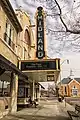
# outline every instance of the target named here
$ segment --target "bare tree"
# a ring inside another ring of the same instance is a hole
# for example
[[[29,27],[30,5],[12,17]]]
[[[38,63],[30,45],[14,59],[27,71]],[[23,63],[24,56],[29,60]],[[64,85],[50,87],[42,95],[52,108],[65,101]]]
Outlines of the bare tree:
[[[58,0],[54,0],[57,6],[58,6],[60,19],[64,26],[66,30],[66,32],[69,32],[75,34],[80,34],[80,30],[73,30],[75,29],[72,30],[68,29],[68,28],[64,21],[62,17],[62,11],[60,6],[58,2],[56,1]]]
[[[69,18],[68,17],[64,17],[66,16],[62,13],[62,10],[65,6],[65,4],[62,9],[61,7],[59,3],[59,0],[50,0],[48,1],[52,1],[47,3],[49,4],[53,4],[51,3],[54,2],[57,4],[55,5],[55,3],[53,9],[55,6],[54,13],[53,11],[50,16],[50,14],[47,14],[47,16],[52,17],[57,21],[58,17],[60,18],[62,25],[60,25],[62,26],[58,25],[59,23],[57,24],[57,28],[56,32],[54,28],[53,30],[50,26],[48,29],[49,33],[52,39],[53,38],[58,42],[56,43],[60,43],[58,45],[58,49],[53,49],[56,47],[52,45],[54,44],[51,43],[49,49],[50,47],[50,51],[51,49],[53,54],[53,51],[60,54],[61,53],[65,50],[64,49],[68,51],[70,50],[74,52],[80,52],[80,39],[79,41],[80,35],[79,36],[80,32],[80,24],[79,20],[80,22],[79,12],[75,17],[75,14],[73,14],[76,9],[79,9],[80,5],[80,2],[77,3],[76,7],[71,10],[73,11],[71,11],[73,15],[73,19],[69,20],[65,20]],[[66,0],[68,7],[70,3],[70,1],[71,0]],[[64,4],[65,0],[62,0],[63,4]],[[57,12],[56,14],[55,12],[56,10]],[[75,2],[74,0],[73,3]],[[67,2],[69,1],[69,3]],[[50,6],[52,5],[48,5]],[[51,7],[50,9],[52,9]],[[53,13],[55,14],[52,14]],[[79,17],[76,17],[77,16]],[[69,22],[66,22],[67,21]]]
[[[36,8],[40,5],[43,6],[46,14],[46,30],[48,45],[48,49],[50,56],[56,55],[55,54],[55,53],[59,55],[65,54],[64,53],[64,51],[71,52],[71,51],[74,52],[80,52],[80,21],[80,1],[78,0],[74,1],[76,0],[29,0],[31,1],[26,0],[26,3],[25,0],[21,1],[23,2],[22,7],[31,14],[31,19],[32,17],[34,8]],[[19,0],[16,0],[18,4],[19,6]]]

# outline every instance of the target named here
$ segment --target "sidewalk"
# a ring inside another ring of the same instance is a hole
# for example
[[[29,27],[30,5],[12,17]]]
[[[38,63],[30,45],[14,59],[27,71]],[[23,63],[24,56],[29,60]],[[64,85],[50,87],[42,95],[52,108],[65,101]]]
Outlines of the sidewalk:
[[[70,105],[66,103],[66,107],[65,104],[65,102],[59,102],[56,100],[44,100],[46,101],[42,100],[41,99],[40,104],[37,108],[25,108],[19,111],[14,114],[8,115],[1,119],[2,120],[61,120],[59,119],[64,120],[69,120],[67,112],[67,110],[75,110],[73,109],[75,108]]]

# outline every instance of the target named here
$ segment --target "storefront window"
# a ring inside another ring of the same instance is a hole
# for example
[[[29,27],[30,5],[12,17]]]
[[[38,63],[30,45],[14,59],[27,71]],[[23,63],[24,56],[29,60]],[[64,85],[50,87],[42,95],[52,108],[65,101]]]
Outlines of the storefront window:
[[[25,96],[25,88],[24,87],[20,87],[19,85],[18,92],[18,97],[24,98]]]
[[[3,96],[9,97],[10,95],[10,82],[8,82],[0,80],[0,97],[5,97]]]

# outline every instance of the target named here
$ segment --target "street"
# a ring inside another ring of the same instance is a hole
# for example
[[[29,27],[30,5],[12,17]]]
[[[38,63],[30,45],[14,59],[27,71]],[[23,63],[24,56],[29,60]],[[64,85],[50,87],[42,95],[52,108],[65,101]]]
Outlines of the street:
[[[72,106],[68,104],[66,104],[66,107],[64,102],[59,102],[56,100],[51,100],[43,99],[45,100],[41,100],[39,106],[36,108],[24,108],[20,110],[14,114],[12,114],[8,115],[1,119],[2,120],[61,120],[59,119],[64,120],[69,120],[67,112],[67,110],[74,110],[73,106]]]

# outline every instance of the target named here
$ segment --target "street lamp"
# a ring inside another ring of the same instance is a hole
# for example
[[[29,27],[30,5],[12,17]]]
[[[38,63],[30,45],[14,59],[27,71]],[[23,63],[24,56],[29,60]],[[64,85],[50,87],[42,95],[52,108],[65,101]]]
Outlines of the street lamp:
[[[67,59],[66,59],[59,65],[61,66],[66,60],[68,65],[69,64],[69,60]]]
[[[61,67],[66,60],[68,65],[69,64],[69,60],[67,59],[66,59],[62,61],[60,65],[60,69]],[[59,78],[60,82],[60,89],[61,87],[61,69],[60,72],[60,80]],[[61,93],[61,90],[60,91]]]
[[[61,67],[66,60],[68,65],[69,64],[69,60],[67,59],[65,59],[60,65],[60,69]],[[61,83],[61,70],[60,72],[60,85]]]
[[[68,65],[69,64],[69,60],[67,59],[65,59],[60,65],[61,67],[66,60]],[[60,72],[60,93],[61,91],[61,70]],[[65,99],[65,108],[66,106],[66,97]]]

